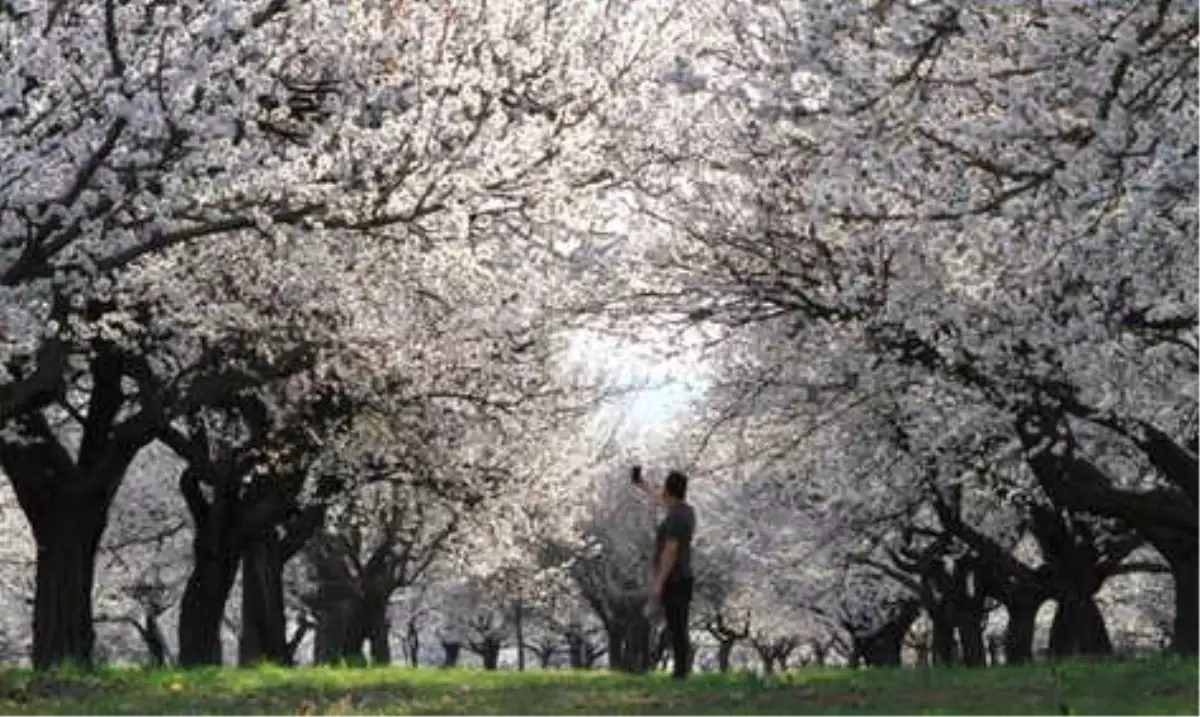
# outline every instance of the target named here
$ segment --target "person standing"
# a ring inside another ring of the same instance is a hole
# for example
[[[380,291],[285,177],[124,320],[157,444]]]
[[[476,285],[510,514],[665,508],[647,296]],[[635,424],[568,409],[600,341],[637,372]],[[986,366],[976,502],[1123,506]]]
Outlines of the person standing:
[[[673,678],[682,679],[687,678],[691,664],[691,648],[689,634],[690,607],[694,585],[691,558],[691,545],[696,526],[695,511],[686,501],[688,479],[681,471],[673,470],[668,474],[658,499],[666,514],[657,526],[655,538],[653,597],[661,606],[671,642],[673,662]],[[633,468],[633,484],[652,496],[641,476],[640,465]]]

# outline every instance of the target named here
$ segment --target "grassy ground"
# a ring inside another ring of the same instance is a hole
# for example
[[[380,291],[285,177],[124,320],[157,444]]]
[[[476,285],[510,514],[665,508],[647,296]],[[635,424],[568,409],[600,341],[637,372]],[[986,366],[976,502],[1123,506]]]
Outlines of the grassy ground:
[[[804,670],[765,680],[751,675],[699,675],[681,685],[660,676],[636,677],[608,673],[439,671],[431,669],[284,669],[173,671],[103,670],[93,674],[36,675],[24,670],[0,671],[0,713],[25,714],[515,714],[842,714],[1197,714],[1197,660],[1161,660],[1068,664],[980,670]]]

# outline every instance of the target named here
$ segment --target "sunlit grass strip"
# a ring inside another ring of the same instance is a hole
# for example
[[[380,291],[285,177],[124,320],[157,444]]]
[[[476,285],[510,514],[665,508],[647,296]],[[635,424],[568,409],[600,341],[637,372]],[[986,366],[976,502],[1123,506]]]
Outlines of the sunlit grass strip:
[[[734,714],[1197,714],[1197,660],[1163,658],[1140,661],[1069,662],[983,670],[949,669],[860,670],[828,669],[801,670],[767,678],[747,673],[726,675],[702,674],[681,685],[661,675],[633,676],[608,672],[439,670],[430,668],[339,669],[331,667],[175,670],[101,668],[92,672],[66,670],[44,675],[16,669],[0,671],[0,712],[16,714]]]

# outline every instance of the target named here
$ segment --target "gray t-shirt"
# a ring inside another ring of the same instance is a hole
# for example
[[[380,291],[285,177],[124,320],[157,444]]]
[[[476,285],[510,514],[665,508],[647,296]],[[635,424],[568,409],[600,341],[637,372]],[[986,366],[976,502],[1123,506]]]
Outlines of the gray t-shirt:
[[[696,521],[695,513],[690,505],[683,504],[670,508],[656,530],[654,566],[657,572],[663,548],[667,540],[671,538],[678,540],[680,548],[678,558],[667,579],[668,583],[676,583],[693,577],[691,562],[691,542],[694,534]]]

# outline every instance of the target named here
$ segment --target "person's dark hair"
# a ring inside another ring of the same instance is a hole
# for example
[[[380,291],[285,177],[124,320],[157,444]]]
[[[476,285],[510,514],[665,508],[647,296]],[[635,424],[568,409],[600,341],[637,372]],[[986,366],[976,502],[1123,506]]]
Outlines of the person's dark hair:
[[[677,470],[671,470],[667,476],[664,485],[664,490],[666,494],[674,498],[681,500],[685,499],[687,490],[687,484],[688,480],[685,474]]]

